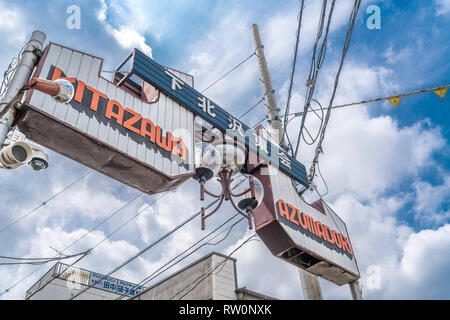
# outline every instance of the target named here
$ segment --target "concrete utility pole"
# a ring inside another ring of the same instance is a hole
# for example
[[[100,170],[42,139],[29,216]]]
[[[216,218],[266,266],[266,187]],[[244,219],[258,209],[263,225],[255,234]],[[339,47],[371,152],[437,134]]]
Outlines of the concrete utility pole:
[[[279,116],[279,109],[276,104],[274,93],[271,82],[268,69],[258,28],[257,24],[252,24],[251,28],[256,52],[261,79],[263,85],[264,95],[267,112],[267,116],[271,132],[271,134],[279,141],[277,141],[280,145],[284,145],[283,134],[284,129],[282,126]],[[323,299],[319,282],[317,276],[314,275],[302,269],[299,269],[300,281],[301,281],[303,294],[305,300],[321,300]]]
[[[19,92],[28,82],[38,59],[37,51],[42,51],[43,45],[46,39],[45,33],[38,31],[34,31],[23,52],[10,84],[3,98],[0,103],[0,113],[5,108],[12,99],[14,99]],[[4,143],[7,135],[10,130],[16,111],[15,107],[13,106],[0,118],[0,146]]]
[[[362,291],[360,288],[359,282],[357,280],[350,283],[349,282],[349,286],[351,293],[353,301],[354,300],[363,300],[362,295]]]
[[[279,115],[279,109],[276,103],[271,81],[264,52],[263,47],[260,36],[258,27],[256,24],[252,24],[251,28],[255,47],[255,52],[257,56],[258,65],[260,73],[263,88],[264,92],[264,96],[267,113],[267,119],[270,126],[271,133],[273,137],[277,139],[279,144],[285,144],[281,140],[283,136],[283,127]]]

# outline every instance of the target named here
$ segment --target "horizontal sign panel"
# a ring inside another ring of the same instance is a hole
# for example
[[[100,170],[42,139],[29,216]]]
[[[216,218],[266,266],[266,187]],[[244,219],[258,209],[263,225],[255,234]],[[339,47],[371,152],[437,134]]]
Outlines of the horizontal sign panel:
[[[296,193],[289,176],[281,172],[270,175],[264,175],[260,169],[255,175],[263,183],[265,192],[263,202],[254,212],[256,229],[258,234],[264,242],[275,255],[285,260],[339,285],[345,284],[359,278],[359,273],[352,245],[345,224],[329,206],[321,199],[312,204],[308,204]]]
[[[154,193],[172,189],[191,176],[194,171],[194,114],[162,91],[155,103],[148,103],[140,96],[105,79],[100,76],[102,59],[60,45],[50,44],[45,51],[34,76],[51,80],[62,78],[69,80],[75,88],[75,95],[70,104],[60,104],[46,94],[33,90],[28,94],[26,102],[45,127],[40,128],[29,118],[20,124],[28,138],[54,150],[105,174],[148,193]],[[83,144],[85,149],[82,156],[77,149],[77,144]],[[46,115],[51,120],[43,119]]]
[[[141,292],[145,288],[119,279],[110,277],[106,277],[102,275],[92,272],[90,273],[89,285],[93,287],[114,293],[130,297],[133,297]]]
[[[137,49],[134,49],[133,63],[131,71],[135,73],[188,108],[191,111],[219,129],[243,143],[252,151],[256,153],[262,158],[269,161],[274,165],[297,181],[306,186],[308,185],[306,171],[304,165],[299,162],[275,144],[258,135],[254,129],[246,125],[220,107],[211,100],[187,84],[175,75]]]

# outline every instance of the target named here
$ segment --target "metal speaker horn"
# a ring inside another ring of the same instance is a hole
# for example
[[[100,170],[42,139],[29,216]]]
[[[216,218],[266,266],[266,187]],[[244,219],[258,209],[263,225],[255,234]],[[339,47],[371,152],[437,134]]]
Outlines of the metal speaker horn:
[[[24,164],[29,163],[33,156],[33,151],[31,146],[25,142],[21,141],[20,142],[16,142],[6,146],[0,150],[0,161],[6,169],[14,169]]]

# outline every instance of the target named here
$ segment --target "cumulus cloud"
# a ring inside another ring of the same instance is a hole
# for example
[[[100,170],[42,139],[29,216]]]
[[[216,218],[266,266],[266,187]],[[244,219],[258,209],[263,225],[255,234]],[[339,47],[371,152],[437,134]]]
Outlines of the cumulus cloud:
[[[450,13],[450,1],[448,0],[435,0],[436,9],[436,13],[438,16],[441,15],[445,15]]]
[[[362,277],[361,282],[364,298],[447,298],[446,281],[450,276],[448,212],[441,207],[448,200],[449,178],[433,184],[419,173],[434,164],[433,154],[448,147],[440,130],[425,121],[403,126],[392,116],[374,116],[367,105],[334,111],[331,118],[320,164],[330,190],[327,200],[347,224]],[[9,233],[2,234],[3,250],[24,256],[46,256],[56,254],[49,246],[60,250],[87,232],[93,223],[124,204],[134,191],[96,177],[80,184],[68,194],[50,203]],[[203,203],[198,200],[198,183],[189,182],[143,212],[127,230],[106,241],[78,265],[101,273],[106,273],[197,211]],[[249,10],[230,10],[212,13],[217,19],[203,35],[188,45],[185,68],[196,75],[196,87],[202,89],[250,54],[253,50],[249,25],[255,21]],[[251,241],[236,253],[239,285],[282,299],[302,299],[298,270],[273,256],[261,241]],[[17,213],[44,199],[41,195],[50,194],[67,184],[68,172],[74,175],[76,164],[52,153],[52,167],[40,178],[24,170],[2,173],[2,178],[11,185],[11,192],[0,196],[8,206],[0,218],[2,224],[17,218]],[[105,28],[108,41],[113,37],[122,48],[137,47],[151,55],[151,48],[144,38],[159,21],[164,28],[152,29],[152,33],[168,30],[168,19],[149,15],[149,10],[138,12],[144,3],[138,0],[127,6],[115,1],[101,2],[102,7],[97,13],[97,18]],[[290,66],[295,33],[298,3],[292,2],[260,25],[267,57],[280,103],[285,102],[287,91],[286,79]],[[201,233],[199,217],[115,275],[126,280],[139,281],[203,236],[235,212],[226,204],[218,213],[207,220],[207,230]],[[389,94],[403,88],[393,80],[395,65],[370,65],[355,57],[347,60],[341,77],[336,104]],[[233,113],[243,104],[248,105],[262,95],[255,61],[251,60],[236,73],[208,91],[209,96]],[[342,49],[330,42],[327,60],[321,73],[316,97],[325,107],[329,98],[337,64],[332,53]],[[229,239],[215,247],[207,246],[176,267],[172,271],[212,250],[229,253],[250,234],[244,223],[231,233]],[[302,30],[300,56],[303,61],[310,61],[309,53],[315,37],[317,20],[307,19]],[[4,289],[29,274],[35,268],[22,266],[1,270],[0,288]],[[398,215],[405,207],[412,204],[412,215],[421,212],[426,214],[427,229],[416,229]],[[325,298],[351,298],[348,288],[321,281]],[[80,251],[102,240],[111,226],[106,226],[85,237],[73,250]],[[331,32],[341,31],[346,24],[350,6],[346,4],[337,6]],[[4,298],[23,298],[25,290],[46,270],[47,265]],[[298,80],[293,96],[293,106],[300,106],[303,101],[303,84]],[[402,185],[406,181],[413,184],[413,202],[410,194],[387,192]],[[305,9],[317,18],[321,3],[310,1]],[[0,16],[21,18],[21,12],[6,6]],[[374,275],[373,270],[380,270],[380,289],[369,286]],[[303,147],[300,156],[304,163],[312,158],[313,149]],[[134,21],[111,20],[111,15],[127,17],[136,12]],[[133,214],[143,207],[142,200],[130,208]],[[295,137],[298,122],[293,121],[289,133]],[[29,195],[18,205],[19,192]],[[312,121],[307,123],[313,132],[319,123]],[[15,26],[1,19],[8,30]],[[388,61],[392,56],[389,50],[385,54]],[[429,290],[423,290],[427,280]],[[384,111],[392,107],[386,103]]]
[[[450,211],[441,208],[446,208],[450,202],[450,176],[448,175],[443,178],[443,183],[439,185],[431,185],[429,182],[421,181],[414,185],[416,197],[414,208],[415,212],[416,212],[415,217],[419,222],[430,223],[433,225],[440,225],[446,222],[450,217]]]
[[[146,39],[142,34],[132,27],[127,25],[121,25],[117,28],[113,27],[107,20],[108,6],[106,2],[103,0],[101,2],[101,7],[97,13],[97,17],[104,25],[108,33],[111,34],[121,47],[125,49],[132,49],[137,48],[139,49],[152,58],[152,48],[146,43]]]

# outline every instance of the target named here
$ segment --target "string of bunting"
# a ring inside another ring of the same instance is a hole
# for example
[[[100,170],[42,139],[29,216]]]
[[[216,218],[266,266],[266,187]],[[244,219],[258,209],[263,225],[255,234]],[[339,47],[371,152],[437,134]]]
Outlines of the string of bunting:
[[[340,105],[330,107],[333,109],[368,103],[386,100],[390,102],[396,107],[400,104],[401,97],[416,94],[432,91],[436,93],[439,97],[444,98],[448,89],[450,85],[446,85],[438,87],[427,89],[420,90],[397,95],[393,96],[384,97],[356,102]],[[303,112],[293,113],[289,114],[289,116],[293,116],[295,117],[303,115]],[[308,112],[321,111],[321,109],[309,109]],[[262,122],[265,118],[258,123],[258,124]]]
[[[358,104],[362,104],[384,100],[388,100],[390,102],[396,107],[398,106],[402,97],[405,96],[416,94],[433,91],[434,92],[442,98],[444,98],[446,94],[447,90],[450,86],[450,85],[447,85],[439,87],[433,88],[420,90],[406,93],[393,96],[384,97],[375,99],[368,100],[352,103],[336,106],[332,108],[337,108],[349,106]]]

